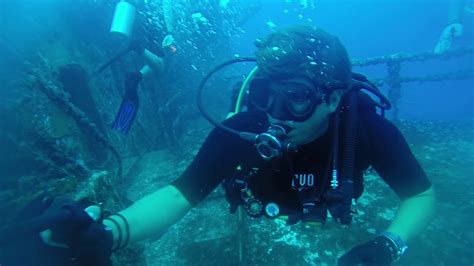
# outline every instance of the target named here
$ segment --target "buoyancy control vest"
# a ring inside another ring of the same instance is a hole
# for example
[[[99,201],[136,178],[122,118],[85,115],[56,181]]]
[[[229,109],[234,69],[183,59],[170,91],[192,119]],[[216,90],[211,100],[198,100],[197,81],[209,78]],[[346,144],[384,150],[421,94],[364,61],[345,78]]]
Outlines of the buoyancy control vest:
[[[342,224],[350,224],[352,220],[352,212],[351,207],[353,199],[360,196],[361,191],[354,192],[355,157],[356,147],[361,127],[358,115],[364,112],[376,112],[376,106],[381,107],[383,116],[385,110],[390,109],[390,103],[382,96],[382,104],[376,102],[367,94],[361,91],[360,86],[366,85],[368,81],[363,75],[354,74],[355,85],[360,88],[350,88],[341,100],[340,105],[334,116],[333,141],[331,145],[332,167],[331,171],[324,176],[323,186],[329,186],[322,189],[317,193],[306,189],[298,189],[297,193],[301,206],[301,211],[289,214],[287,224],[293,224],[300,221],[307,222],[315,222],[325,224],[328,211],[334,219]],[[245,170],[240,167],[236,169],[234,175],[224,180],[222,184],[226,193],[226,197],[230,204],[231,213],[235,212],[238,205],[243,205],[250,216],[257,217],[264,215],[270,218],[276,218],[280,211],[279,206],[272,202],[263,205],[261,200],[255,197],[246,181],[258,172],[258,168],[252,168]],[[327,178],[332,178],[328,183]],[[372,87],[377,89],[371,82]],[[342,162],[338,163],[341,158]]]

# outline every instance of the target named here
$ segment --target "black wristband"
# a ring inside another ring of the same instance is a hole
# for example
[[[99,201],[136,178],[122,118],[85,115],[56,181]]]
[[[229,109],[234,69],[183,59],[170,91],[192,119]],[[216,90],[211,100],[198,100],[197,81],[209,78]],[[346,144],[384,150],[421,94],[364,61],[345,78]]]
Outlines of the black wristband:
[[[112,222],[117,228],[118,232],[118,238],[116,247],[113,250],[112,248],[112,252],[113,252],[117,251],[120,247],[122,242],[122,233],[121,228],[118,223],[118,222],[113,219],[112,220],[109,216],[108,218],[103,219],[106,220],[108,220]]]
[[[125,237],[124,244],[119,248],[123,248],[126,247],[130,238],[130,231],[128,222],[125,217],[121,214],[119,213],[117,213],[113,215],[120,217],[123,221],[125,225],[126,236]]]

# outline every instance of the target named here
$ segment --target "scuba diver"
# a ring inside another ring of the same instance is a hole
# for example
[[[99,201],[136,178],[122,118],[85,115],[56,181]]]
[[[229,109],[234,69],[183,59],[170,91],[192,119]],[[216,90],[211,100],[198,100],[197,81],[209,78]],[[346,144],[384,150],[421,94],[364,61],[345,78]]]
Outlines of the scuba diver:
[[[162,74],[165,70],[165,63],[164,59],[142,46],[138,40],[133,40],[125,51],[120,53],[98,70],[100,72],[112,63],[118,58],[129,51],[134,51],[145,59],[146,65],[141,68],[140,71],[127,73],[125,79],[125,85],[124,83],[125,92],[120,107],[112,124],[112,128],[124,134],[127,134],[136,116],[138,110],[139,104],[138,90],[140,81],[154,74]]]
[[[453,39],[462,37],[464,30],[463,21],[466,13],[474,14],[474,5],[472,0],[453,0],[449,2],[450,4],[448,12],[448,25],[444,28],[436,45],[433,53],[442,54],[450,50],[452,47]]]
[[[61,198],[57,199],[39,198],[22,221],[30,221],[17,229],[14,237],[0,237],[0,244],[17,237],[22,233],[48,229],[34,239],[40,247],[36,255],[45,257],[45,247],[65,252],[75,260],[66,265],[110,265],[111,252],[134,242],[162,234],[222,183],[233,213],[240,204],[251,217],[285,218],[289,225],[301,223],[311,227],[325,224],[329,214],[338,224],[349,225],[352,221],[351,202],[363,194],[363,172],[371,165],[401,200],[397,214],[389,226],[372,240],[355,246],[337,259],[338,265],[389,265],[400,258],[407,250],[407,243],[425,228],[434,215],[435,196],[431,183],[396,126],[377,112],[377,107],[388,109],[390,104],[364,76],[352,72],[348,54],[338,38],[320,29],[309,26],[294,26],[277,31],[257,42],[256,67],[243,83],[243,87],[248,86],[248,91],[243,90],[247,111],[237,110],[210,133],[192,162],[176,180],[139,200],[129,207],[104,219],[99,218],[103,212],[89,208],[84,211],[78,204]],[[39,226],[38,219],[48,219],[47,213],[62,217],[52,226]],[[381,101],[376,101],[362,90],[373,92]],[[52,248],[63,242],[68,248]],[[208,75],[199,88],[201,92]],[[236,105],[242,105],[241,96]]]
[[[120,52],[106,63],[99,68],[97,73],[101,72],[113,63],[126,54],[133,51],[144,58],[146,65],[141,68],[140,71],[127,73],[125,79],[124,85],[125,91],[120,107],[112,124],[112,128],[123,134],[127,134],[136,116],[138,110],[139,104],[138,90],[140,81],[154,74],[161,75],[165,69],[165,56],[176,52],[176,48],[175,41],[172,35],[168,34],[162,39],[162,50],[155,53],[145,48],[141,41],[137,39],[130,41],[126,49]],[[135,1],[119,1],[117,4],[111,26],[110,31],[121,38],[129,39],[132,34],[133,27],[137,11],[136,7],[139,3]],[[171,3],[168,0],[168,5]]]

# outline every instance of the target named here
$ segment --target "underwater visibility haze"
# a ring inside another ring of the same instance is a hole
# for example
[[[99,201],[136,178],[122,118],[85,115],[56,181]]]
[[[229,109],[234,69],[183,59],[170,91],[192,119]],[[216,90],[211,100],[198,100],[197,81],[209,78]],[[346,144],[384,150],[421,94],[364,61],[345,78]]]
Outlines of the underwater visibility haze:
[[[0,266],[33,265],[349,265],[474,265],[474,1],[468,0],[147,0],[31,0],[5,1],[0,1]]]

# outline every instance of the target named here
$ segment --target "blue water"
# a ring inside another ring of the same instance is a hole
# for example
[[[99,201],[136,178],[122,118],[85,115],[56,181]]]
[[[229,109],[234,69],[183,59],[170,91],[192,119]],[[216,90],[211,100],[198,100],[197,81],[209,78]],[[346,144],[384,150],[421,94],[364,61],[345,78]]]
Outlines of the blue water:
[[[195,154],[210,127],[196,110],[194,93],[205,69],[228,59],[230,55],[252,56],[255,49],[254,40],[272,32],[274,24],[277,28],[297,24],[307,24],[318,26],[339,37],[352,59],[362,59],[404,52],[417,53],[433,50],[447,21],[449,0],[315,0],[315,8],[302,9],[296,1],[262,0],[262,8],[243,25],[241,34],[230,36],[230,52],[224,47],[216,47],[200,36],[192,36],[190,44],[183,41],[173,63],[170,76],[145,81],[140,90],[140,109],[137,120],[127,137],[106,129],[107,138],[124,159],[127,187],[114,182],[113,189],[126,193],[133,201],[156,189],[181,173]],[[58,65],[78,62],[90,73],[124,46],[110,37],[109,28],[116,0],[0,0],[0,134],[0,202],[1,223],[12,217],[11,206],[17,208],[40,190],[54,187],[59,194],[69,193],[90,176],[63,175],[64,164],[53,161],[64,153],[59,144],[70,143],[67,153],[93,170],[108,170],[113,177],[116,167],[112,158],[106,161],[96,154],[109,152],[96,143],[88,131],[78,127],[72,119],[64,114],[33,85],[25,85],[26,75],[32,65],[55,83]],[[413,254],[407,258],[415,266],[422,259],[432,265],[460,265],[473,259],[471,248],[474,238],[471,227],[474,164],[472,139],[474,111],[474,79],[402,84],[399,118],[426,120],[421,122],[406,121],[399,123],[415,154],[434,183],[439,195],[441,212],[434,224],[413,243]],[[191,216],[168,236],[145,246],[150,265],[163,265],[163,261],[181,260],[179,253],[169,252],[183,246],[183,239],[199,243],[199,237],[226,235],[232,226],[221,221],[236,222],[236,218],[220,210],[228,208],[225,201],[207,201],[205,206]],[[131,53],[91,80],[91,93],[104,125],[110,124],[120,103],[124,76],[127,71],[135,71],[144,65],[142,59]],[[462,58],[402,64],[401,75],[410,77],[467,70],[474,71],[474,54]],[[465,12],[463,37],[454,40],[453,47],[474,46],[474,15]],[[384,65],[353,68],[371,78],[385,78],[388,71]],[[267,245],[256,234],[250,234],[247,246],[256,247],[252,254],[268,254]],[[184,4],[188,17],[190,10],[200,11],[202,0],[175,0]],[[147,0],[146,9],[160,16],[161,0]],[[279,256],[291,261],[294,256],[284,241],[275,241],[284,250]],[[336,253],[333,243],[340,236],[322,233],[326,238],[326,249]],[[151,39],[161,39],[164,29],[147,25]],[[368,185],[382,189],[369,192],[385,196],[391,193],[383,183],[372,183]],[[271,241],[274,232],[262,222],[256,229]],[[382,226],[378,212],[366,217],[378,231]],[[135,29],[137,34],[143,34],[146,20],[141,13]],[[51,132],[38,139],[38,124],[50,126]],[[226,257],[211,247],[207,262]],[[214,59],[212,65],[195,54],[209,56],[212,49],[219,57]],[[358,224],[362,228],[352,227],[353,231],[367,237],[367,224]],[[219,97],[229,98],[225,90],[219,90]],[[395,204],[396,198],[388,198],[386,204]],[[346,231],[332,230],[343,238]],[[245,5],[253,0],[233,0]],[[109,191],[100,191],[110,200]],[[319,235],[312,235],[316,246]],[[212,115],[218,115],[211,105]],[[210,87],[207,93],[215,94]],[[385,85],[381,90],[387,92]]]
[[[236,42],[235,51],[244,55],[254,50],[253,40],[271,32],[266,22],[271,21],[278,26],[285,26],[302,23],[316,25],[339,37],[342,42],[346,47],[351,58],[359,59],[387,55],[402,52],[423,52],[433,50],[444,27],[448,23],[447,12],[450,2],[446,0],[438,1],[416,0],[389,0],[335,1],[331,0],[317,1],[315,9],[301,9],[298,4],[264,0],[262,10],[245,25],[247,34]],[[402,100],[400,104],[400,118],[411,119],[470,119],[474,117],[474,85],[473,80],[458,81],[432,82],[422,84],[414,83],[404,84],[402,88]],[[437,60],[429,61],[423,64],[403,64],[401,71],[403,75],[412,76],[449,72],[465,69],[474,70],[474,57],[471,56],[446,62]],[[454,41],[453,47],[466,46],[472,46],[474,35],[474,15],[465,12],[464,21],[464,35]],[[381,77],[386,71],[385,67],[379,66],[369,69],[356,69],[371,77]]]
[[[447,15],[450,1],[446,0],[431,1],[425,0],[386,0],[380,1],[372,0],[352,1],[348,0],[338,1],[329,0],[315,1],[315,8],[302,9],[298,3],[287,3],[283,0],[262,0],[262,9],[241,27],[246,33],[231,39],[234,54],[251,55],[255,49],[253,43],[256,38],[264,36],[272,31],[267,23],[271,22],[280,27],[296,24],[307,24],[316,25],[339,37],[346,46],[350,56],[356,59],[386,55],[401,52],[421,52],[433,49],[443,28],[447,23]],[[91,27],[107,30],[107,20],[111,20],[113,1],[110,2],[110,10],[96,10],[93,5],[86,5],[87,1],[77,1],[75,5],[65,5],[61,0],[46,0],[41,2],[29,1],[17,1],[10,3],[0,2],[0,11],[8,7],[9,17],[15,16],[16,20],[5,21],[0,14],[0,20],[12,46],[29,51],[34,49],[35,38],[50,38],[54,33],[54,29],[58,23],[62,23],[82,31],[84,40],[94,39],[89,34],[87,29]],[[469,119],[474,117],[474,97],[472,80],[433,82],[422,84],[414,83],[404,84],[402,90],[403,98],[400,104],[400,118],[435,119]],[[453,59],[448,62],[440,61],[429,61],[421,66],[416,64],[403,64],[402,73],[406,75],[449,72],[464,69],[474,70],[474,58],[472,55],[461,59]],[[464,12],[464,33],[462,37],[455,40],[453,46],[456,47],[472,45],[474,36],[474,15]],[[375,68],[358,70],[372,77],[382,77],[386,70],[381,65]],[[442,104],[443,108],[431,108]],[[199,10],[198,4],[194,10]]]

